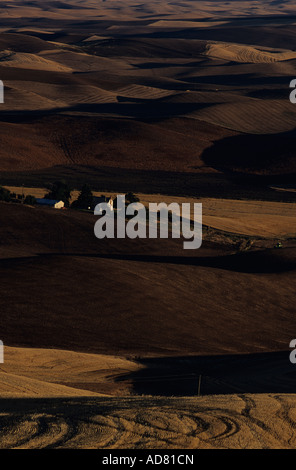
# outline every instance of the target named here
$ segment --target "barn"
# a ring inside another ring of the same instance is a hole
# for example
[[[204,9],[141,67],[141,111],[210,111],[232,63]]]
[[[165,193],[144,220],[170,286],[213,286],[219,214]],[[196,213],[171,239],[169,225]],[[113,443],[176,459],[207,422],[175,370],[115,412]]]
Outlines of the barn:
[[[61,201],[50,199],[43,198],[40,198],[36,199],[36,204],[53,208],[58,209],[64,208],[65,205],[63,201],[59,200]]]

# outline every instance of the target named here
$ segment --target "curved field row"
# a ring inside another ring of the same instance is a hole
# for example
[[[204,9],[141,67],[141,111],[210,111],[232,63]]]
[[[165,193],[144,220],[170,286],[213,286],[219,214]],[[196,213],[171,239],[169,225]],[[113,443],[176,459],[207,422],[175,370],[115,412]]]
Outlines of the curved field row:
[[[1,372],[0,373],[0,394],[1,398],[22,397],[31,397],[44,396],[48,397],[67,396],[95,396],[99,394],[89,391],[85,391],[82,389],[78,390],[74,388],[62,385],[49,383],[23,376]]]
[[[231,217],[208,216],[204,216],[203,220],[204,224],[222,231],[248,235],[251,236],[257,236],[272,237],[295,236],[296,232],[296,217],[294,216],[266,215],[252,214],[252,216],[246,214],[242,216],[237,214]]]
[[[5,96],[5,103],[1,104],[2,111],[27,111],[48,110],[58,108],[56,107],[62,108],[68,105],[67,103],[61,99],[57,98],[52,99],[42,95],[37,92],[37,90],[33,91],[25,91],[18,87],[10,86],[8,90],[6,87]]]
[[[220,396],[188,398],[153,398],[149,397],[113,399],[107,398],[62,399],[56,400],[44,399],[38,402],[38,413],[36,413],[37,400],[17,400],[6,404],[5,409],[0,416],[0,436],[1,448],[131,448],[197,449],[208,448],[224,449],[231,448],[293,448],[295,444],[295,411],[296,395],[221,395]]]
[[[20,86],[20,82],[14,80],[12,81],[7,81],[6,85],[10,87],[6,94],[6,102],[3,107],[7,106],[11,110],[21,105],[26,101],[32,107],[40,108],[40,104],[44,102],[44,107],[50,109],[53,107],[65,107],[78,104],[89,103],[97,104],[104,103],[116,103],[117,99],[114,93],[89,85],[85,86],[81,85],[72,86],[51,84],[37,83],[33,81],[22,82]],[[13,102],[10,96],[14,93],[19,93],[20,97],[17,101]]]
[[[217,89],[214,91],[195,91],[187,90],[186,92],[176,93],[168,96],[163,102],[170,103],[194,103],[207,104],[211,105],[210,110],[213,104],[215,106],[226,103],[233,103],[234,100],[236,100],[236,106],[241,103],[245,103],[249,101],[249,98],[234,92],[224,92]]]
[[[279,51],[281,52],[273,51],[261,50],[251,46],[240,45],[236,44],[218,43],[208,44],[206,47],[205,55],[216,58],[239,62],[246,63],[268,63],[280,61],[290,60],[296,58],[296,53],[293,51]]]
[[[226,22],[224,21],[207,21],[207,22],[184,20],[186,21],[163,20],[159,20],[149,24],[149,28],[150,27],[164,28],[162,27],[171,28],[205,28],[220,26],[226,24]]]
[[[54,48],[51,50],[45,50],[39,53],[39,57],[56,62],[58,64],[64,65],[74,71],[87,72],[98,71],[102,72],[113,73],[115,69],[118,74],[122,75],[126,74],[130,74],[134,67],[127,62],[127,61],[121,58],[117,58],[115,59],[106,57],[91,55],[83,51],[76,45],[77,51],[60,49],[60,44],[48,41]]]
[[[296,115],[296,111],[288,99],[286,101],[280,100],[261,100],[253,99],[247,102],[241,102],[239,107],[237,102],[221,104],[198,110],[190,114],[190,117],[195,117],[199,119],[213,124],[222,126],[237,131],[258,134],[267,134],[284,132],[295,129]]]
[[[143,99],[155,99],[170,96],[175,94],[175,92],[158,88],[151,87],[134,84],[129,86],[124,87],[117,90],[117,94],[127,97]]]
[[[0,56],[0,62],[2,66],[22,68],[29,69],[38,70],[42,70],[60,72],[72,72],[72,69],[59,63],[53,61],[48,59],[45,59],[35,54],[26,53],[22,52],[17,52],[17,53],[7,50],[5,51],[1,51]]]

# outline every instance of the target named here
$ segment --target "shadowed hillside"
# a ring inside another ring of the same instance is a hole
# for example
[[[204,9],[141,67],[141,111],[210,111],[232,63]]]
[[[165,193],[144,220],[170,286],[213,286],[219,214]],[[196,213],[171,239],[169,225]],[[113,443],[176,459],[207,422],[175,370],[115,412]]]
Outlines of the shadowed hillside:
[[[254,174],[279,175],[285,176],[292,181],[296,172],[295,131],[294,132],[264,136],[260,135],[244,136],[237,136],[223,139],[204,151],[202,158],[206,165],[224,171],[229,171]],[[219,158],[218,155],[223,155],[223,159]]]
[[[182,249],[182,240],[120,240],[114,239],[98,240],[93,236],[94,216],[69,210],[59,212],[10,204],[0,204],[6,225],[2,229],[2,258],[0,262],[1,297],[0,302],[1,313],[0,323],[4,345],[55,348],[108,354],[155,355],[217,354],[280,350],[286,349],[289,344],[294,321],[295,248],[257,250],[234,254],[235,245],[220,245],[206,240],[201,249],[191,253]],[[229,324],[236,325],[235,334],[228,328]]]

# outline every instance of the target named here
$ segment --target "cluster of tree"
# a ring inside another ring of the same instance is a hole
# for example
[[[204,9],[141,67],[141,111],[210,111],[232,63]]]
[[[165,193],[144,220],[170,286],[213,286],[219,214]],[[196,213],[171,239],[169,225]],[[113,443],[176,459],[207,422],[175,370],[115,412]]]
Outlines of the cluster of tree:
[[[71,195],[71,190],[65,180],[59,180],[61,181],[56,181],[50,185],[48,193],[45,194],[44,198],[46,199],[50,199],[59,201],[63,201],[65,205],[65,207],[69,207],[70,203]]]
[[[11,201],[11,194],[9,190],[0,186],[0,200],[3,201],[7,202]]]
[[[128,192],[125,196],[126,203],[129,204],[138,202],[141,200],[132,192]]]
[[[43,198],[50,199],[64,202],[65,207],[70,207],[71,189],[64,179],[53,183],[48,187],[48,191]],[[86,210],[93,209],[94,197],[92,190],[88,184],[84,184],[77,199],[71,203],[71,208],[82,209]],[[25,204],[32,205],[36,204],[36,198],[32,195],[27,195],[12,193],[7,189],[1,186],[0,187],[0,201],[13,202],[22,202]],[[139,202],[139,198],[132,192],[128,192],[125,196],[126,204],[137,202]],[[117,206],[115,197],[114,204],[115,209]]]
[[[71,205],[72,208],[83,209],[88,210],[86,209],[92,208],[94,196],[89,186],[90,185],[84,184],[77,199],[78,200],[73,201]]]
[[[71,204],[71,208],[84,209],[86,210],[93,209],[94,196],[89,185],[85,184],[84,184],[81,190],[77,199]],[[133,193],[132,192],[128,192],[125,196],[126,203],[128,204],[136,202],[139,202],[139,198]],[[115,198],[113,202],[113,207],[116,208],[117,206],[117,198]],[[101,195],[102,198],[105,195]]]
[[[33,205],[37,204],[36,203],[36,198],[32,195],[27,195],[24,199],[24,204]]]
[[[126,205],[133,203],[139,202],[140,200],[133,192],[129,192],[125,194],[125,201]],[[117,208],[117,198],[115,198],[113,202],[113,207],[116,208]]]

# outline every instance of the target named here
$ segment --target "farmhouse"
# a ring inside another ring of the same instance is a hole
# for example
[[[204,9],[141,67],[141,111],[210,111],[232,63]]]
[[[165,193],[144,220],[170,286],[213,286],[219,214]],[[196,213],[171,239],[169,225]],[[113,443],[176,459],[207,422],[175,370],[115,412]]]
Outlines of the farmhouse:
[[[60,200],[61,201],[49,199],[43,198],[37,198],[36,200],[36,204],[54,208],[57,209],[65,208],[64,207],[64,202]]]

